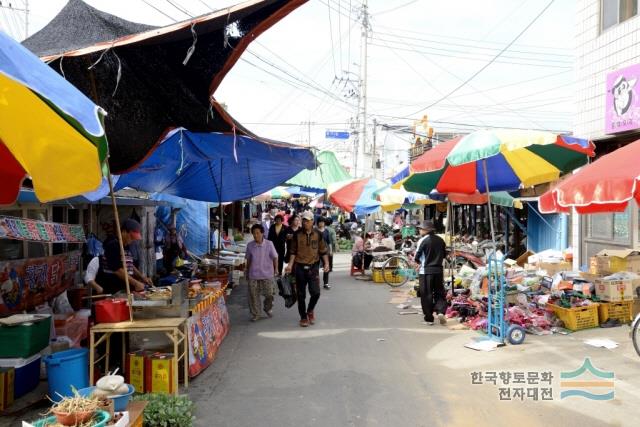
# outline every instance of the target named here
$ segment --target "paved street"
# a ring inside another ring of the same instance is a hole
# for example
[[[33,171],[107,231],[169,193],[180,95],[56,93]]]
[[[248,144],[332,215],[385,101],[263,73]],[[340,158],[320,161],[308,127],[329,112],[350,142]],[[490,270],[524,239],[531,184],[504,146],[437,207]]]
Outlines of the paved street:
[[[505,347],[489,353],[468,350],[462,346],[478,333],[471,331],[453,331],[440,326],[425,326],[418,315],[399,316],[396,306],[388,303],[393,294],[387,286],[353,279],[348,274],[349,256],[341,254],[336,259],[332,290],[323,292],[316,313],[318,319],[315,326],[305,329],[297,325],[297,308],[285,309],[282,298],[277,298],[274,318],[249,323],[245,287],[235,288],[229,302],[232,327],[215,363],[191,383],[189,393],[197,403],[198,426],[467,426],[472,424],[482,426],[614,425],[618,426],[635,425],[640,414],[640,359],[634,353],[625,328],[610,330],[597,329],[568,336],[528,337],[524,345]],[[554,401],[500,401],[498,388],[493,385],[471,385],[472,371],[552,371],[555,378],[552,385]],[[597,402],[580,398],[560,399],[559,377],[561,371],[577,370],[587,355],[599,369],[616,372],[615,399],[609,402]],[[588,347],[582,341],[590,337],[609,337],[621,344],[619,348],[611,350]]]

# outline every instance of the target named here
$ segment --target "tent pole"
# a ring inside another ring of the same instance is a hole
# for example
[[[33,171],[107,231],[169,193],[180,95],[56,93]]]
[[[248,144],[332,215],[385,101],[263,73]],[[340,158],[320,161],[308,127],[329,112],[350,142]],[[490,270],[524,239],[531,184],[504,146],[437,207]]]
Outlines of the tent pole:
[[[220,183],[219,198],[218,196],[219,206],[219,221],[218,240],[217,244],[218,248],[217,259],[217,268],[219,270],[221,245],[223,228],[224,208],[222,204],[222,188],[223,164],[223,160],[221,157],[220,162],[221,166]]]
[[[127,296],[129,315],[130,321],[133,321],[132,306],[132,297],[130,289],[129,277],[128,273],[125,253],[120,225],[120,221],[115,198],[110,170],[107,163],[107,176],[110,192],[115,221],[116,223],[116,231],[118,239],[122,264],[124,270],[125,284]]]
[[[487,200],[489,220],[490,224],[491,236],[494,252],[496,251],[495,233],[493,219],[492,208],[490,196],[490,192],[488,179],[487,168],[487,164],[486,159],[483,159],[482,164],[485,183],[485,188],[487,195]]]

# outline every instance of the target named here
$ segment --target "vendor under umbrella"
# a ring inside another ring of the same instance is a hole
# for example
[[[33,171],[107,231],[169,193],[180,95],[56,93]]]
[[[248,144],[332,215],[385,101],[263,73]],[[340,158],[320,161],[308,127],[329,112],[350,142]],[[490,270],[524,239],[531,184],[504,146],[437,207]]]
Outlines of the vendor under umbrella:
[[[104,254],[101,259],[101,269],[103,273],[97,282],[102,286],[105,293],[110,294],[114,294],[120,291],[125,291],[125,270],[122,263],[118,239],[113,238],[104,243]],[[131,243],[141,239],[141,226],[136,220],[129,218],[122,222],[121,227],[122,238],[125,255],[127,272],[129,276],[129,282],[135,291],[143,291],[146,284],[152,285],[152,280],[143,274],[135,267],[133,258],[130,248]]]

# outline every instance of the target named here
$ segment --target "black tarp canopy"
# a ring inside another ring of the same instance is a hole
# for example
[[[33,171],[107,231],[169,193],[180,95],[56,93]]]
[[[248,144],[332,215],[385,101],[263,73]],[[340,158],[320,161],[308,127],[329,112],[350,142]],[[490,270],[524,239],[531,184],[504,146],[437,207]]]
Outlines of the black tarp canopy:
[[[233,119],[214,99],[213,93],[251,41],[307,0],[253,0],[189,20],[159,28],[128,21],[98,10],[79,0],[71,0],[46,27],[23,42],[25,46],[49,63],[52,67],[109,113],[105,123],[111,151],[110,165],[113,173],[122,173],[132,169],[145,158],[153,147],[173,128],[182,127],[194,132],[232,132],[257,138]]]

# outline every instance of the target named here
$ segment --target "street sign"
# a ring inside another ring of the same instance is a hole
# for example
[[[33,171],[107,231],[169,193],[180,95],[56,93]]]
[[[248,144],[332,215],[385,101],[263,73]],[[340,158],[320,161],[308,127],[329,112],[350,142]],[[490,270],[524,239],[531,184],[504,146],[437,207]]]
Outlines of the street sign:
[[[325,138],[330,139],[349,139],[350,135],[349,131],[337,130],[326,130],[325,133]]]

